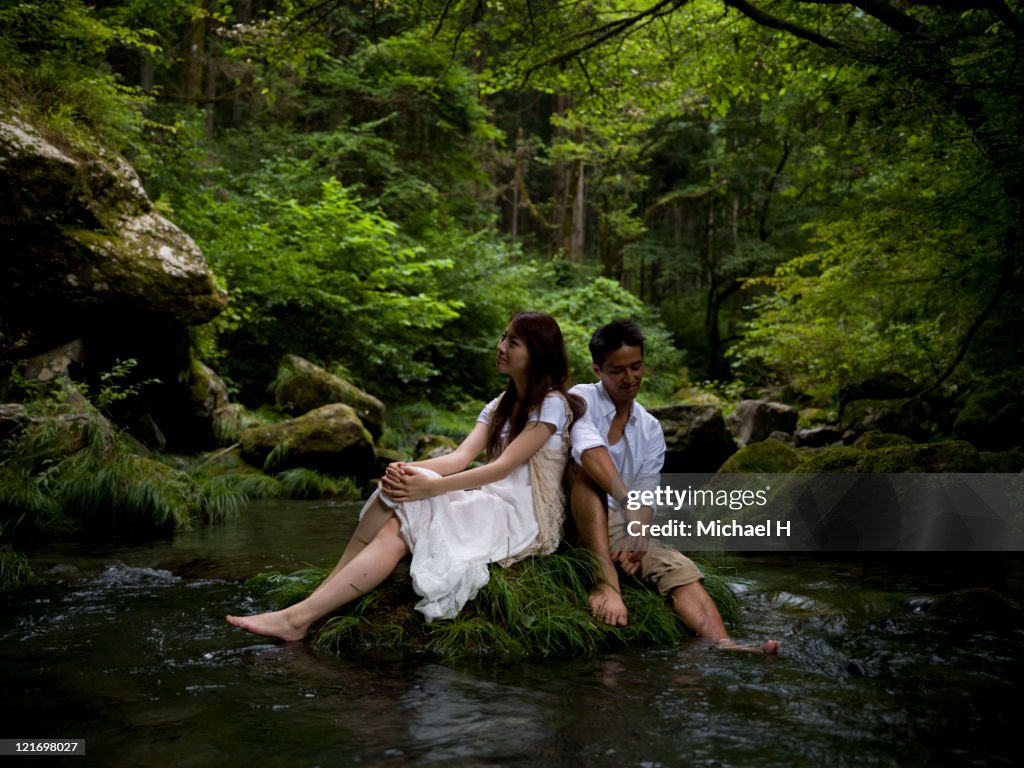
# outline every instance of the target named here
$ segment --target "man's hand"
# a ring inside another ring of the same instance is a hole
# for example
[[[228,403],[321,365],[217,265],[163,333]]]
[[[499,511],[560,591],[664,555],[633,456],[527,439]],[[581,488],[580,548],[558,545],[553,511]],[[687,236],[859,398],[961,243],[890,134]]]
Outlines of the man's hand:
[[[626,537],[619,542],[617,549],[611,552],[612,559],[627,575],[636,576],[640,569],[641,561],[649,546],[649,539],[645,536]]]
[[[642,559],[649,547],[649,538],[644,532],[653,516],[653,511],[649,506],[630,511],[623,501],[621,505],[626,522],[626,537],[615,542],[615,548],[611,553],[612,560],[628,575],[635,576],[639,573]],[[630,530],[639,535],[629,535]]]

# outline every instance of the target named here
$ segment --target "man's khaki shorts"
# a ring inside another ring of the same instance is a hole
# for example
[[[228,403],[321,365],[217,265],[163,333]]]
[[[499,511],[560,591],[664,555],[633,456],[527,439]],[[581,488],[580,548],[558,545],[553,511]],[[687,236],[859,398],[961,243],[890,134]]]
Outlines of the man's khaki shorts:
[[[703,575],[693,561],[675,549],[654,538],[648,538],[648,548],[641,561],[640,577],[653,583],[662,595],[668,595],[674,588],[703,580]],[[618,544],[627,538],[626,522],[621,512],[609,509],[609,527],[610,551],[615,552]]]

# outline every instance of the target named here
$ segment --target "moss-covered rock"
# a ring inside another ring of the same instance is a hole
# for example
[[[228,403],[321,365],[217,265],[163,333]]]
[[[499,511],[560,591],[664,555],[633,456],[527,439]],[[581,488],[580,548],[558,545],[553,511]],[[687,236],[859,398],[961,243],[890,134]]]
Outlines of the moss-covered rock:
[[[742,448],[726,460],[718,471],[722,473],[786,473],[794,470],[803,463],[803,457],[791,447],[773,438],[753,443]]]
[[[343,404],[337,403],[316,409],[302,416],[275,424],[254,427],[244,431],[240,438],[242,457],[251,464],[273,472],[302,466],[328,475],[353,477],[360,483],[366,482],[374,471],[376,457],[372,438],[352,408]]]
[[[350,382],[296,355],[288,354],[281,361],[274,387],[275,402],[284,410],[294,415],[299,415],[333,403],[341,403],[352,407],[375,440],[381,436],[384,426],[385,406],[381,401],[358,388]]]
[[[873,450],[881,448],[899,445],[913,445],[913,440],[904,435],[883,432],[876,430],[872,430],[859,436],[852,444],[852,448],[863,450]]]
[[[823,449],[812,457],[808,458],[800,468],[801,473],[833,472],[838,473],[892,473],[915,472],[948,473],[968,473],[981,471],[982,465],[978,451],[969,443],[962,441],[946,441],[932,444],[895,445],[869,450],[846,446],[840,446]]]
[[[684,405],[699,405],[722,406],[722,401],[718,396],[711,392],[706,391],[696,387],[684,387],[675,392],[672,398],[674,402]]]
[[[417,440],[413,453],[416,461],[421,461],[438,457],[453,452],[458,446],[458,442],[449,436],[429,433],[420,436]]]
[[[17,327],[34,329],[40,332],[54,328],[54,318],[62,314],[73,324],[99,310],[117,308],[123,316],[136,315],[171,317],[185,325],[207,322],[226,307],[226,294],[217,287],[200,250],[188,235],[154,210],[135,171],[122,157],[101,152],[79,153],[53,143],[22,118],[8,114],[0,118],[0,166],[4,182],[0,186],[0,230],[4,235],[5,249],[0,295],[7,320]]]

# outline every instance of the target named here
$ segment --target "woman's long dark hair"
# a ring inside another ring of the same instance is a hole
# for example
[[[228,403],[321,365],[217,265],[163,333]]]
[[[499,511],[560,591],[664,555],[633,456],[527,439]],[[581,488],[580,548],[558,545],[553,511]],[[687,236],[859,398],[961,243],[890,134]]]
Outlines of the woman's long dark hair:
[[[560,328],[554,318],[544,312],[526,311],[515,314],[510,321],[510,331],[520,338],[525,345],[529,356],[528,382],[523,405],[513,414],[519,395],[515,382],[510,376],[506,390],[492,413],[487,448],[487,460],[492,460],[525,428],[531,409],[540,407],[549,392],[556,391],[566,397],[572,411],[573,421],[584,414],[586,406],[582,398],[567,393],[568,361],[563,338]],[[507,441],[502,439],[502,430],[507,423],[509,428]]]

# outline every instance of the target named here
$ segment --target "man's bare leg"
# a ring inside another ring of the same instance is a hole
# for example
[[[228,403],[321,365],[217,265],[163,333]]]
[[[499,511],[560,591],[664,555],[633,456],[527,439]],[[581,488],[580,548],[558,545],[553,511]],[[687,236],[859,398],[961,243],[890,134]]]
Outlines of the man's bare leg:
[[[373,539],[344,567],[335,571],[316,591],[302,601],[282,610],[244,617],[226,616],[227,621],[233,625],[254,633],[287,641],[301,640],[314,622],[376,587],[393,572],[398,563],[409,551],[401,535],[397,518],[392,517],[380,527]]]
[[[671,592],[673,610],[694,633],[714,641],[717,647],[726,650],[748,651],[769,654],[778,654],[779,644],[776,640],[768,640],[761,647],[740,645],[729,637],[720,614],[701,582],[697,581],[692,583],[677,587]]]
[[[627,610],[622,598],[617,571],[610,553],[608,526],[608,512],[605,492],[593,482],[582,467],[577,467],[571,493],[571,506],[574,519],[584,546],[597,556],[599,563],[599,572],[594,573],[596,584],[588,599],[593,615],[613,626],[627,626]]]

